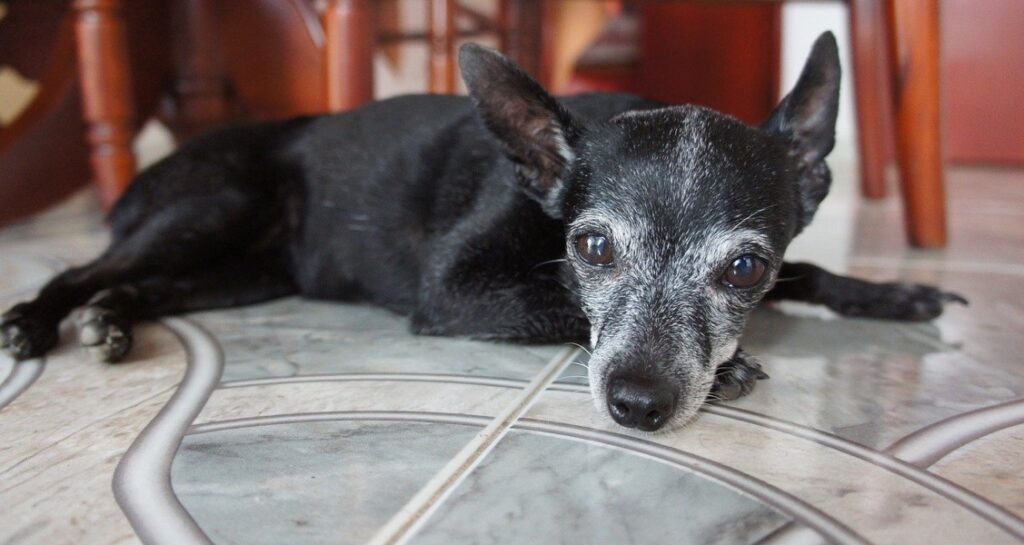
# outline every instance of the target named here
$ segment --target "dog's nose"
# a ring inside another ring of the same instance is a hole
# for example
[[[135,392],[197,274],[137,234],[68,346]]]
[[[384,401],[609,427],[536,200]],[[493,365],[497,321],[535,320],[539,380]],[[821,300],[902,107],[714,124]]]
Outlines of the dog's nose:
[[[610,377],[607,393],[607,402],[609,411],[615,421],[622,426],[648,431],[655,431],[668,422],[675,408],[676,396],[674,389],[664,381],[657,381],[645,378],[625,374]]]

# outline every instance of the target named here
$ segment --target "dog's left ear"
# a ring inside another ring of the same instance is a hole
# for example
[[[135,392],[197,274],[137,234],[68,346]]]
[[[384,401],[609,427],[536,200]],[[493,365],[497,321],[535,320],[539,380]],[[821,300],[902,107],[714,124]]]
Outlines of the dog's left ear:
[[[833,148],[835,141],[835,126],[837,118],[841,72],[836,41],[832,32],[824,32],[815,42],[798,81],[793,89],[781,102],[761,128],[781,134],[789,139],[798,168],[801,202],[800,228],[806,226],[811,220],[821,200],[827,195],[831,181],[831,175],[824,159]]]
[[[545,212],[552,217],[561,218],[566,186],[566,178],[575,156],[571,146],[579,135],[580,127],[563,107],[523,70],[498,52],[473,44],[466,44],[460,48],[459,62],[463,78],[480,114],[488,128],[503,144],[506,154],[513,161],[519,183],[528,194],[540,203]]]

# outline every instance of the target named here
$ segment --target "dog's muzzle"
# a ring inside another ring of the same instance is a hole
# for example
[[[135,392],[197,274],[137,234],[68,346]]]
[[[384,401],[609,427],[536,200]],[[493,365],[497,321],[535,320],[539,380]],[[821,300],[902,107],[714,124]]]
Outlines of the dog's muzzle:
[[[677,395],[675,391],[667,381],[653,379],[629,372],[619,372],[609,377],[606,397],[608,410],[615,422],[625,427],[639,429],[645,431],[654,431],[660,428],[670,420],[676,407]]]

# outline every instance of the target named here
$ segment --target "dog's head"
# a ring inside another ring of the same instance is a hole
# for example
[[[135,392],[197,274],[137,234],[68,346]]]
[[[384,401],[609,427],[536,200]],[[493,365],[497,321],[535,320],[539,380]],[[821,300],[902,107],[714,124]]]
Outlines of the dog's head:
[[[515,65],[496,52],[473,45],[463,47],[459,59],[466,83],[483,119],[515,165],[519,184],[551,216],[564,220],[566,252],[581,304],[591,323],[590,382],[596,405],[620,424],[649,431],[690,421],[709,393],[718,367],[733,356],[748,314],[772,286],[789,242],[811,219],[830,186],[830,173],[823,159],[833,148],[840,75],[835,37],[826,32],[816,42],[797,85],[760,127],[751,127],[731,117],[694,105],[625,112],[598,123],[577,119]]]

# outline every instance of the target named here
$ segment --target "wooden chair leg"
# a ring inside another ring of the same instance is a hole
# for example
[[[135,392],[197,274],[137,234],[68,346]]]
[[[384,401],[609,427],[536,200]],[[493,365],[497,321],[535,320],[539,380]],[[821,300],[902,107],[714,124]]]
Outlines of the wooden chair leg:
[[[129,184],[135,172],[135,159],[131,147],[135,114],[133,101],[126,35],[121,0],[76,0],[73,4],[76,20],[76,37],[84,115],[88,128],[88,138],[94,180],[104,206],[109,207]]]
[[[429,27],[428,32],[430,53],[429,88],[430,92],[448,94],[454,93],[456,84],[455,77],[455,14],[457,7],[457,0],[430,0],[429,7]]]
[[[947,241],[943,163],[941,152],[939,54],[939,0],[888,0],[895,36],[897,61],[892,64],[898,69],[896,107],[898,155],[908,234],[912,245],[924,248],[944,247]]]
[[[850,0],[850,32],[852,40],[852,49],[862,194],[867,198],[874,199],[885,197],[887,190],[888,144],[894,130],[891,114],[892,108],[891,70],[889,66],[888,45],[889,36],[885,24],[885,6],[881,0]]]
[[[326,107],[328,111],[342,111],[370,102],[373,98],[373,59],[376,37],[373,20],[371,0],[330,0],[322,16],[325,35],[324,51],[326,95]]]
[[[217,3],[206,0],[180,0],[174,4],[175,41],[174,47],[177,78],[174,84],[176,103],[171,125],[175,135],[181,142],[229,119],[228,85],[220,39],[223,29]]]

